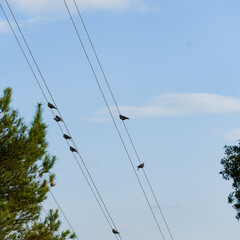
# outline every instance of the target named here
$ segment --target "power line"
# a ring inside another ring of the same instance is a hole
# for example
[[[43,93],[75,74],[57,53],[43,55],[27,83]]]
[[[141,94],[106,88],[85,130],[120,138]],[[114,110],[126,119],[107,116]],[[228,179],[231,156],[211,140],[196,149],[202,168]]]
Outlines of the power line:
[[[121,114],[121,113],[116,100],[114,96],[113,92],[110,85],[103,68],[91,38],[84,21],[82,17],[82,15],[80,11],[77,3],[76,0],[73,0],[74,4],[76,8],[82,24],[86,33],[88,39],[92,48],[103,76],[109,90],[111,96],[114,102],[116,108],[119,114],[120,116]],[[154,191],[148,178],[145,170],[143,169],[144,174],[151,191],[154,198],[157,204],[159,210],[170,235],[172,239],[173,240],[174,240],[171,232],[167,222],[164,216],[159,203],[154,192]],[[140,164],[142,163],[140,159],[139,155],[133,142],[132,138],[124,121],[122,121],[123,124],[126,132],[136,155],[138,160]]]
[[[77,3],[76,0],[73,0],[75,6],[77,10],[79,18],[80,18],[82,24],[93,51],[99,66],[105,81],[109,90],[111,96],[114,102],[116,108],[119,114],[120,116],[121,114],[121,113],[116,100],[114,96],[113,92],[110,85],[103,68],[97,53],[95,49],[94,45],[91,39],[90,35],[88,31]],[[174,240],[171,232],[167,222],[164,216],[159,203],[157,199],[151,184],[145,170],[143,168],[144,175],[146,179],[151,191],[159,210],[162,217],[170,235],[172,240]],[[142,164],[142,162],[137,151],[134,143],[133,142],[132,138],[124,121],[122,121],[123,124],[126,132],[130,141],[136,156],[140,164]]]
[[[96,185],[93,180],[82,157],[79,152],[78,150],[77,152],[84,166],[97,193],[103,205],[104,206],[102,207],[100,202],[97,197],[90,183],[87,178],[87,177],[77,159],[75,155],[73,154],[74,157],[80,169],[84,176],[84,177],[88,184],[103,213],[111,229],[113,229],[113,228],[107,216],[109,216],[110,219],[115,229],[117,230],[116,226],[98,190],[97,189]],[[35,59],[27,42],[22,32],[10,6],[7,0],[5,0],[5,1],[14,20],[21,35],[30,54],[37,69],[52,100],[56,106],[57,107],[56,103],[41,72],[39,67]],[[18,38],[1,4],[0,5],[2,10],[14,35],[23,54],[28,64],[41,91],[47,103],[48,103],[48,100],[46,96],[32,67]],[[58,108],[57,109],[57,110],[59,114],[60,115],[66,129],[70,136],[72,136],[71,135],[66,125]],[[58,122],[58,125],[62,133],[63,134],[65,133],[64,132]],[[54,117],[55,115],[52,109],[51,110],[51,111]],[[105,208],[105,209],[107,213],[108,214],[106,215],[103,208]],[[77,148],[77,147],[74,141],[73,142],[75,147]],[[70,145],[66,139],[68,145],[69,145],[70,148]],[[122,239],[120,235],[119,234],[119,238]],[[116,235],[114,236],[118,239]]]
[[[80,43],[84,51],[86,57],[91,69],[98,86],[103,98],[106,105],[110,114],[116,129],[121,140],[123,146],[125,150],[132,167],[137,178],[139,184],[141,188],[148,205],[156,223],[161,235],[162,235],[163,239],[165,240],[164,236],[156,217],[154,213],[151,205],[146,194],[141,182],[137,174],[131,158],[125,144],[120,132],[118,128],[114,118],[111,110],[109,106],[106,98],[99,81],[91,62],[84,45],[81,38],[78,30],[72,16],[68,6],[66,2],[66,0],[63,0],[68,13],[74,28],[78,37]],[[79,9],[77,8],[79,13],[80,13]],[[95,49],[93,48],[95,53],[96,53]],[[98,61],[101,66],[99,59]],[[75,4],[77,3],[74,0]],[[105,76],[104,72],[103,73]]]
[[[40,88],[41,92],[42,92],[45,99],[47,101],[46,95],[45,95],[43,90],[34,71],[24,51],[22,46],[21,45],[20,41],[19,41],[17,36],[13,28],[11,23],[10,22],[4,9],[2,6],[1,2],[0,5],[0,7],[10,27],[15,38],[16,39],[19,46],[23,54],[26,61],[27,61],[29,67],[30,67],[32,74],[33,72],[34,77],[37,82],[37,83]],[[54,199],[65,219],[69,224],[69,225],[74,233],[75,233],[78,240],[79,240],[79,239],[76,233],[72,227],[68,219],[64,213],[62,209],[58,203],[55,197]],[[45,212],[47,211],[43,208]],[[54,195],[51,192],[52,196]]]

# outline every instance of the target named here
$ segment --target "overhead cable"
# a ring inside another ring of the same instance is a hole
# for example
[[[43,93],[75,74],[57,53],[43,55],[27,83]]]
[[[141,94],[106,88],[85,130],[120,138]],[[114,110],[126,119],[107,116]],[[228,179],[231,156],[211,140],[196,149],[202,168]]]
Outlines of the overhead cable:
[[[91,181],[97,193],[97,194],[94,191],[88,179],[77,158],[73,153],[73,155],[77,163],[77,164],[81,171],[96,200],[102,211],[112,231],[113,228],[117,229],[117,228],[104,202],[94,182],[82,157],[79,152],[78,150],[77,153],[78,154]],[[34,63],[49,94],[56,107],[57,107],[56,103],[44,78],[37,63],[27,42],[21,30],[13,12],[7,0],[5,0],[5,1],[14,20],[21,35],[30,54]],[[48,99],[47,98],[33,69],[19,40],[13,28],[11,23],[8,18],[1,4],[0,5],[0,6],[5,16],[17,42],[23,54],[25,59],[27,62],[42,93],[47,103],[49,103]],[[57,109],[57,110],[60,116],[69,135],[71,136],[71,135],[64,121],[58,108]],[[58,124],[58,125],[63,135],[64,135],[64,132],[61,127],[59,123]],[[51,111],[54,117],[56,118],[52,108],[50,108]],[[77,147],[75,143],[72,138],[72,140],[74,145],[77,150]],[[69,145],[69,149],[71,147],[66,138],[67,144]],[[98,195],[100,199],[100,201],[98,199],[97,195]],[[120,235],[119,234],[119,238],[122,239]],[[108,218],[108,216],[110,218],[110,222]],[[100,202],[101,200],[103,207]],[[116,235],[115,237],[118,239]]]
[[[34,72],[32,67],[23,49],[23,47],[22,47],[14,30],[11,23],[10,22],[7,16],[5,11],[2,6],[0,2],[0,7],[10,27],[14,35],[15,39],[16,39],[21,50],[24,56],[26,61],[27,61],[29,67],[30,67],[32,74],[33,72],[34,77],[38,84],[38,85],[40,88],[43,94],[45,99],[47,100],[46,96],[43,91],[43,89],[42,89],[37,77],[36,76],[35,72]],[[66,216],[63,211],[62,208],[59,208],[65,219],[68,223],[70,223],[67,217]],[[73,228],[72,228],[71,224],[69,224],[69,225],[72,230],[76,235],[77,239],[80,240],[77,235]],[[60,206],[57,201],[55,197],[54,199],[56,203],[56,204]],[[46,211],[45,208],[44,211]]]
[[[156,223],[160,233],[163,239],[165,240],[165,238],[153,210],[148,198],[146,194],[142,184],[138,176],[136,171],[129,153],[123,139],[121,134],[116,123],[111,110],[108,103],[106,98],[99,81],[95,71],[89,57],[82,40],[78,30],[74,21],[72,15],[66,2],[66,0],[63,0],[63,1],[68,13],[74,28],[80,43],[82,47],[88,62],[93,74],[98,86],[105,103],[112,119],[119,136],[122,144],[124,148],[132,167],[138,182],[140,186],[146,200],[154,219]]]
[[[109,90],[111,96],[114,102],[116,108],[119,114],[119,116],[122,116],[115,97],[114,96],[113,92],[110,85],[103,68],[91,38],[84,21],[80,10],[76,1],[77,0],[73,0],[75,6],[78,13],[78,15],[85,31],[97,61],[105,81]],[[174,239],[168,224],[162,211],[159,203],[157,199],[154,191],[147,175],[146,171],[143,168],[144,175],[146,179],[151,191],[156,203],[162,217],[170,235],[172,240],[174,240]],[[126,125],[122,120],[123,125],[130,141],[134,151],[141,166],[142,162],[137,151],[134,143]]]
[[[112,90],[101,63],[93,43],[91,39],[90,35],[87,29],[86,25],[84,21],[80,10],[76,1],[77,0],[73,0],[75,6],[79,17],[84,29],[91,46],[99,66],[105,81],[109,90],[111,96],[114,102],[116,108],[119,114],[119,116],[122,116],[115,97]],[[146,179],[151,191],[156,203],[162,217],[170,235],[172,240],[174,240],[171,231],[167,222],[162,211],[159,203],[157,199],[154,191],[147,175],[146,171],[143,168],[144,175]],[[123,124],[126,132],[130,141],[134,151],[140,164],[142,164],[142,162],[136,149],[135,144],[134,144],[131,136],[125,123],[122,121]]]

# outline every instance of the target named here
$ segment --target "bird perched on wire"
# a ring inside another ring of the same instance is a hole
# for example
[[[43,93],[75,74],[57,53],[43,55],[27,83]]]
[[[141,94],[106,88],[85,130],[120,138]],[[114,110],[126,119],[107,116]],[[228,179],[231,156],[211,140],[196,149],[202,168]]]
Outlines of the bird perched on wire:
[[[119,236],[119,232],[117,230],[113,229],[112,228],[112,232],[115,234],[118,234]]]
[[[141,164],[137,166],[137,170],[139,170],[139,168],[144,168],[144,163]]]
[[[63,120],[58,116],[56,115],[54,119],[54,120],[58,122]]]
[[[70,151],[78,153],[77,152],[77,150],[71,146],[70,147]]]
[[[123,115],[119,115],[119,118],[123,121],[129,119],[129,118]]]
[[[57,109],[54,105],[49,102],[48,103],[48,107],[51,109]]]
[[[67,140],[71,139],[71,137],[66,134],[63,134],[63,137]]]

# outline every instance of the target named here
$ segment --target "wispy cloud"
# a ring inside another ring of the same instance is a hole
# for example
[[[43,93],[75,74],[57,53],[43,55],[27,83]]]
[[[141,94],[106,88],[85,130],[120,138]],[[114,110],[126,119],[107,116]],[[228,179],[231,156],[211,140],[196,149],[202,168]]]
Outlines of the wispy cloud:
[[[168,94],[155,97],[147,101],[140,106],[119,106],[121,112],[129,117],[133,119],[151,118],[155,118],[171,116],[187,116],[197,114],[203,114],[207,113],[214,114],[219,114],[236,113],[240,112],[240,99],[238,98],[229,97],[215,94],[205,93],[187,93],[185,94]],[[94,120],[100,118],[102,123],[104,117],[108,115],[107,109],[104,108],[99,110],[94,114],[98,116],[91,119]],[[116,116],[117,114],[114,107],[111,107],[111,108]]]
[[[75,0],[78,4],[80,9],[85,10],[91,9],[110,10],[117,10],[136,9],[142,11],[146,11],[146,10],[154,7],[154,8],[158,7],[158,4],[152,5],[150,7],[147,1],[141,0]],[[46,12],[57,13],[62,12],[64,9],[64,4],[62,0],[11,0],[10,2],[17,8],[22,11],[29,13],[42,13]],[[67,1],[71,7],[72,5],[73,7],[73,1]]]
[[[19,23],[23,26],[33,26],[37,24],[44,24],[48,22],[53,20],[55,21],[62,18],[63,16],[67,14],[63,0],[9,0],[10,5],[13,7],[14,11],[16,10],[22,14],[21,20],[19,18]],[[158,1],[149,3],[147,0],[76,0],[78,6],[81,11],[90,10],[120,11],[131,10],[135,10],[139,12],[155,11],[160,8]],[[0,33],[9,32],[10,31],[5,21],[0,19]],[[70,1],[66,1],[70,9],[73,14],[77,13],[73,0],[68,0]]]

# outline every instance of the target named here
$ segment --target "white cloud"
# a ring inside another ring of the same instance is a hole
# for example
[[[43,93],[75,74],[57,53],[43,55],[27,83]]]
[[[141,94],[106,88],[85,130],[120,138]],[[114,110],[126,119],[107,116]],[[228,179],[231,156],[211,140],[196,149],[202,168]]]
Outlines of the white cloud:
[[[112,10],[123,10],[127,9],[134,8],[138,10],[144,9],[145,11],[148,7],[148,4],[144,3],[143,0],[76,0],[81,10],[91,9]],[[60,13],[64,11],[65,11],[64,3],[63,0],[10,0],[11,4],[20,10],[25,12],[34,14],[39,13]],[[66,1],[71,7],[72,9],[73,5],[73,1],[66,0]]]
[[[32,26],[36,24],[43,23],[47,23],[48,21],[57,20],[67,14],[63,0],[8,0],[10,5],[16,14],[16,10],[21,13],[23,13],[22,19],[18,19],[21,26],[26,26],[24,25]],[[104,10],[113,11],[133,9],[140,12],[154,11],[159,9],[159,4],[157,0],[156,3],[149,4],[146,0],[76,0],[80,11],[87,10]],[[0,33],[7,32],[11,32],[7,25],[5,21],[0,19]],[[73,0],[66,0],[69,8],[72,13],[73,14],[77,13]]]
[[[125,115],[133,119],[148,118],[154,118],[172,116],[185,116],[197,114],[211,113],[213,114],[220,113],[224,114],[231,113],[236,113],[240,112],[240,99],[236,98],[207,93],[187,93],[185,94],[168,94],[159,96],[151,99],[147,101],[141,106],[119,106],[121,112]],[[97,111],[96,114],[101,116],[101,118],[108,115],[107,109],[104,108]],[[115,115],[117,115],[115,108],[111,107]]]

